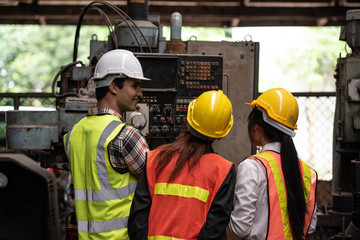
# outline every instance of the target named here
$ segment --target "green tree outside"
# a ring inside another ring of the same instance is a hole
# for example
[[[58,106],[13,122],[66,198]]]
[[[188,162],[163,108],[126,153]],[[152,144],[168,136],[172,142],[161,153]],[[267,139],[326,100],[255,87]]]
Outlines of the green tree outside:
[[[242,41],[252,39],[252,41],[260,43],[259,90],[264,91],[270,88],[281,86],[293,92],[322,91],[335,91],[335,80],[333,76],[337,59],[340,53],[345,57],[345,42],[339,41],[340,27],[310,27],[290,28],[284,27],[226,28],[182,27],[182,40],[217,41]],[[0,46],[0,92],[51,92],[51,85],[54,78],[60,68],[72,62],[76,26],[0,25],[0,38],[3,42]],[[91,38],[94,33],[98,36],[98,40],[103,41],[107,40],[109,33],[107,28],[103,26],[82,26],[79,39],[78,57],[84,64],[88,66],[89,47]],[[319,121],[310,118],[316,112],[314,103],[307,113],[308,127],[305,138],[310,139],[317,131]],[[27,101],[24,105],[41,107],[43,103],[36,99]],[[311,161],[320,158],[315,155],[317,148],[306,150],[312,155],[308,157]],[[0,139],[5,139],[5,123],[0,122]],[[0,99],[0,107],[11,105],[12,99]],[[170,27],[163,27],[163,35],[170,41]],[[333,119],[331,109],[327,109],[325,113],[329,115],[328,119]],[[312,142],[311,147],[316,145]],[[320,165],[319,169],[323,169]]]
[[[2,41],[0,48],[1,55],[0,56],[0,92],[51,92],[51,83],[56,74],[60,69],[60,67],[72,62],[74,38],[76,28],[73,26],[44,26],[32,25],[28,26],[12,25],[2,25],[0,28],[0,38]],[[80,32],[80,40],[78,54],[79,58],[84,64],[88,64],[87,59],[89,52],[89,45],[92,34],[96,33],[99,40],[107,38],[108,30],[104,27],[92,27],[84,26]]]
[[[325,28],[313,27],[306,28],[305,37],[299,40],[304,42],[299,46],[293,48],[281,57],[277,56],[276,61],[278,65],[283,70],[284,78],[292,80],[294,85],[305,85],[307,91],[317,92],[326,91],[335,91],[335,80],[334,78],[335,68],[339,54],[345,57],[345,42],[339,40],[340,31],[340,27],[329,27]]]
[[[260,43],[260,69],[259,80],[260,92],[274,86],[289,86],[290,91],[328,91],[334,91],[334,80],[333,75],[337,59],[340,52],[345,56],[344,47],[345,43],[338,40],[340,32],[340,27],[303,27],[298,32],[298,42],[291,40],[290,45],[284,46],[287,42],[286,35],[287,29],[279,30],[271,44],[276,43],[280,45],[266,45],[274,35],[264,33],[268,28],[226,28],[182,27],[182,37],[183,41],[191,40],[214,41],[243,41],[246,33],[250,33],[255,41]],[[51,82],[61,67],[72,62],[74,38],[76,30],[75,26],[0,25],[0,38],[3,42],[0,46],[0,92],[51,92]],[[80,33],[78,55],[79,60],[88,66],[89,47],[91,36],[96,33],[98,40],[106,40],[109,33],[107,28],[103,26],[82,26]],[[163,27],[163,35],[170,41],[170,27]],[[237,31],[244,31],[243,36],[235,36]],[[266,53],[270,47],[274,51]],[[282,37],[279,32],[284,33]],[[296,89],[291,88],[296,85]]]

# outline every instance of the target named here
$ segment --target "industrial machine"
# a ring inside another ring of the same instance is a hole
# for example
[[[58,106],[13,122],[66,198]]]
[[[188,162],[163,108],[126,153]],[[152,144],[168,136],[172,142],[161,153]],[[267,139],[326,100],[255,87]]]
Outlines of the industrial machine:
[[[141,63],[145,76],[153,80],[142,84],[143,98],[139,104],[136,112],[129,112],[124,116],[127,122],[138,128],[147,139],[151,149],[173,140],[181,131],[185,121],[188,103],[205,91],[220,89],[224,91],[232,101],[236,123],[228,141],[237,143],[236,151],[222,150],[232,161],[238,163],[243,159],[238,157],[240,151],[244,157],[251,153],[251,147],[246,138],[247,131],[244,125],[248,111],[240,111],[245,106],[238,106],[237,102],[244,102],[255,97],[253,93],[257,93],[259,44],[252,42],[202,42],[194,41],[182,42],[181,37],[182,17],[180,13],[173,13],[171,21],[171,41],[165,42],[158,16],[148,16],[147,9],[147,0],[142,3],[128,1],[128,15],[120,9],[106,2],[94,1],[85,7],[79,18],[75,36],[73,62],[61,68],[53,81],[53,93],[57,100],[57,111],[43,112],[7,111],[7,146],[11,149],[36,149],[49,150],[50,157],[42,160],[42,166],[63,169],[68,169],[67,162],[63,154],[62,136],[71,129],[74,124],[87,114],[88,108],[96,106],[95,91],[91,77],[97,62],[104,53],[113,49],[120,48],[132,51]],[[99,3],[119,13],[120,20],[115,20],[115,27],[106,21],[111,30],[108,41],[98,41],[95,33],[90,41],[90,53],[88,66],[77,60],[78,39],[82,20],[86,12],[90,10],[97,10],[108,20],[104,11],[99,8]]]
[[[336,74],[336,104],[334,126],[333,151],[333,180],[332,184],[333,196],[333,210],[332,214],[343,216],[342,232],[334,236],[333,239],[360,239],[360,136],[360,10],[349,10],[346,16],[346,26],[342,27],[340,39],[346,41],[352,52],[348,54],[345,58],[339,58],[337,63]]]
[[[0,154],[0,193],[13,193],[7,197],[0,199],[0,216],[12,215],[7,208],[1,207],[19,203],[11,197],[20,199],[23,192],[14,190],[24,181],[31,185],[41,185],[42,189],[36,189],[38,198],[27,200],[34,206],[47,206],[40,218],[34,218],[34,211],[23,215],[24,223],[27,217],[40,221],[45,218],[52,221],[41,223],[47,228],[48,234],[36,235],[42,228],[31,228],[31,222],[27,221],[29,231],[34,234],[26,239],[57,239],[59,227],[55,193],[54,178],[32,163],[40,163],[43,168],[53,168],[69,170],[68,162],[64,153],[62,139],[64,134],[70,130],[72,126],[87,114],[88,108],[96,106],[95,91],[92,75],[97,62],[105,52],[120,48],[132,51],[141,63],[145,76],[153,79],[142,83],[143,98],[134,112],[127,112],[125,116],[126,122],[138,128],[147,140],[151,149],[174,140],[184,126],[188,103],[205,91],[220,89],[227,94],[233,105],[234,124],[229,136],[214,143],[214,150],[237,165],[242,159],[251,154],[251,146],[247,137],[246,120],[249,110],[244,103],[257,97],[259,52],[259,43],[250,41],[238,42],[229,42],[181,41],[182,15],[174,12],[171,19],[171,38],[168,42],[162,35],[160,16],[148,14],[148,1],[128,1],[127,13],[114,5],[101,1],[95,1],[86,6],[80,16],[75,35],[73,61],[60,69],[54,78],[52,92],[56,99],[56,111],[8,111],[6,117],[7,145],[9,149],[33,151],[42,150],[47,155],[31,159],[23,155],[15,154]],[[332,208],[326,215],[319,217],[319,222],[325,225],[334,219],[341,222],[341,232],[331,237],[333,239],[360,239],[360,72],[360,10],[353,10],[346,13],[347,24],[342,28],[341,40],[345,40],[353,51],[344,58],[339,57],[336,72],[336,106],[334,122],[333,157]],[[88,11],[96,11],[102,15],[110,31],[107,41],[99,41],[95,33],[90,40],[89,65],[77,61],[77,51],[82,21]],[[115,11],[120,17],[112,24],[102,7]],[[19,221],[15,216],[1,221],[1,226],[12,225]],[[0,236],[8,236],[2,232],[6,228],[0,228]],[[21,170],[23,178],[17,177]],[[18,238],[25,237],[19,233]],[[36,205],[30,201],[37,201]],[[338,230],[338,223],[334,229]]]
[[[182,42],[181,38],[182,18],[181,14],[176,12],[171,15],[171,41],[166,41],[162,34],[162,28],[159,15],[148,15],[148,1],[134,1],[128,0],[128,8],[126,13],[114,5],[101,1],[95,1],[86,6],[80,16],[75,35],[73,58],[73,62],[61,68],[54,78],[51,91],[56,98],[56,111],[8,111],[6,117],[7,146],[9,149],[34,151],[40,149],[48,154],[34,161],[41,163],[42,167],[69,170],[68,161],[65,155],[62,139],[65,133],[71,130],[72,126],[87,114],[88,108],[96,106],[95,90],[92,75],[97,62],[105,52],[115,49],[126,49],[132,51],[141,63],[145,76],[153,80],[142,83],[143,97],[134,112],[127,112],[125,116],[126,122],[138,128],[148,141],[150,149],[174,140],[185,125],[188,103],[205,91],[220,89],[226,93],[233,104],[234,124],[229,136],[214,143],[214,150],[236,164],[247,156],[251,154],[251,146],[247,138],[246,120],[249,110],[244,103],[256,97],[258,83],[259,43],[250,41],[240,42],[215,42],[193,41]],[[99,41],[95,33],[90,40],[90,53],[88,66],[77,60],[77,51],[82,20],[89,10],[99,12],[103,17],[110,31],[107,41]],[[102,7],[115,11],[120,17],[115,23],[111,23]]]

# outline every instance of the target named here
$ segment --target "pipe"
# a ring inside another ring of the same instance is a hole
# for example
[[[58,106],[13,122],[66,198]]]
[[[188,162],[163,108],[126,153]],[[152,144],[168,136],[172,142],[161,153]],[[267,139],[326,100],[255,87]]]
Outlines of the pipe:
[[[176,12],[173,12],[171,16],[171,32],[170,39],[173,40],[181,40],[181,36],[182,20],[182,15],[180,13]]]

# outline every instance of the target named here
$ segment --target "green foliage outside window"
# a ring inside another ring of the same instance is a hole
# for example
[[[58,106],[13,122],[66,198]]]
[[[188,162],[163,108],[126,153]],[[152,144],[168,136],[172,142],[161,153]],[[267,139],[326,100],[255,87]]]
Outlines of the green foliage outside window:
[[[0,28],[0,38],[2,42],[0,46],[0,92],[51,92],[51,82],[61,67],[72,62],[74,37],[75,37],[75,26],[43,26],[33,25],[29,26],[9,25],[2,25]],[[92,34],[97,33],[99,41],[107,38],[108,32],[107,28],[103,27],[88,27],[86,26],[81,28],[78,55],[80,60],[87,64],[87,58],[89,54],[89,44]]]
[[[287,88],[291,91],[335,91],[333,75],[337,59],[341,51],[345,57],[344,49],[345,43],[338,40],[340,32],[340,27],[312,27],[292,28],[296,36],[293,33],[289,34],[289,28],[273,28],[269,27],[253,28],[226,28],[182,27],[182,40],[223,41],[244,41],[246,35],[251,35],[253,41],[260,43],[259,88],[261,92],[273,87],[280,85]],[[51,92],[51,82],[61,67],[72,62],[74,40],[76,28],[72,26],[6,25],[0,25],[0,38],[2,42],[0,46],[0,92]],[[101,41],[107,40],[109,33],[107,28],[103,26],[83,26],[80,32],[78,57],[84,64],[88,66],[89,47],[91,36],[95,33]],[[163,27],[163,36],[170,41],[170,27]]]

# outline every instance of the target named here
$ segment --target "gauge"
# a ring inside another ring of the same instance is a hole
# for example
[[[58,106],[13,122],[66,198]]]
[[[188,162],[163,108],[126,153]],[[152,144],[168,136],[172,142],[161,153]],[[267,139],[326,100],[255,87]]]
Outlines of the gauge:
[[[140,112],[132,112],[130,116],[130,120],[132,125],[136,128],[140,130],[144,128],[146,126],[147,122],[147,120],[144,114]]]
[[[0,173],[0,188],[4,188],[6,187],[8,183],[8,179],[6,175],[1,172]]]

